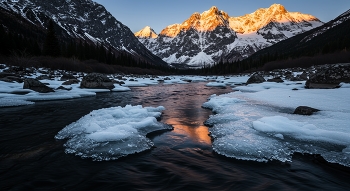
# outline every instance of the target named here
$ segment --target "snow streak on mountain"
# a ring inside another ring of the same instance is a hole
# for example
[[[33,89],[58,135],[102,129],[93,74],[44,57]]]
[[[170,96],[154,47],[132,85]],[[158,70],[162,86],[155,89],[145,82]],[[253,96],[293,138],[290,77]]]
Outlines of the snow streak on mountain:
[[[90,0],[56,0],[52,1],[34,0],[0,0],[0,7],[19,14],[34,24],[46,27],[47,22],[50,18],[61,27],[65,31],[68,36],[75,38],[88,40],[97,43],[109,44],[120,51],[126,51],[137,57],[148,60],[150,63],[159,64],[164,64],[164,62],[156,56],[151,53],[147,48],[142,45],[127,26],[124,25],[113,17],[103,6]]]
[[[195,13],[188,19],[181,24],[176,24],[170,25],[161,31],[158,36],[153,31],[147,35],[143,32],[145,29],[135,34],[144,45],[155,54],[168,63],[174,65],[188,65],[192,67],[200,67],[204,65],[212,64],[221,60],[226,61],[233,61],[239,59],[246,58],[257,51],[272,45],[273,44],[322,25],[323,23],[314,16],[297,12],[288,12],[282,5],[274,4],[268,8],[263,8],[259,9],[253,13],[238,17],[230,17],[225,11],[220,11],[214,6],[209,10],[202,13]]]

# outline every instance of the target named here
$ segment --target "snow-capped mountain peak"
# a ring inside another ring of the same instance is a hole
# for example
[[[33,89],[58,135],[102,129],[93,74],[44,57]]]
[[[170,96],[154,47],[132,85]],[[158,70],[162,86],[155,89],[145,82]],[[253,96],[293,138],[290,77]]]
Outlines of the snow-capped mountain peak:
[[[209,10],[202,13],[201,14],[197,12],[193,13],[190,17],[181,24],[177,24],[171,25],[162,30],[161,35],[169,37],[174,37],[180,33],[180,31],[186,31],[190,29],[195,29],[195,30],[200,32],[211,31],[215,30],[218,26],[229,26],[229,20],[228,22],[229,17],[227,13],[220,11],[219,10],[216,6],[212,6]]]
[[[324,24],[314,16],[297,12],[288,12],[284,6],[279,4],[274,4],[267,8],[261,8],[252,13],[237,17],[231,17],[225,12],[214,6],[200,14],[196,12],[181,24],[170,25],[163,30],[157,38],[153,39],[138,39],[155,54],[170,64],[177,65],[181,65],[186,64],[192,67],[200,67],[204,65],[212,64],[221,60],[230,61],[245,58],[259,50],[267,47],[280,41]]]
[[[136,37],[141,38],[156,38],[159,36],[156,33],[151,27],[147,26],[146,27],[139,31],[135,33],[134,33]]]
[[[231,28],[237,32],[242,34],[246,34],[257,31],[272,22],[283,23],[288,23],[290,22],[297,23],[313,21],[321,22],[317,18],[311,15],[299,13],[300,12],[288,12],[285,7],[279,4],[274,4],[267,8],[261,8],[252,13],[243,16],[237,17],[230,17],[230,24]]]

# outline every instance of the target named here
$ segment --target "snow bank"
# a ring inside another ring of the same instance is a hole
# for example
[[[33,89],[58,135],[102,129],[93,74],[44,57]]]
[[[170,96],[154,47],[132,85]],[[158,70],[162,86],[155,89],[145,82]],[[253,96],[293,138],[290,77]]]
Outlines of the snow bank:
[[[345,166],[350,166],[350,103],[348,97],[350,93],[349,84],[342,83],[342,87],[338,89],[304,89],[304,82],[300,83],[287,81],[283,83],[266,82],[259,84],[252,84],[234,88],[235,92],[218,96],[211,96],[207,102],[202,105],[204,107],[212,109],[217,115],[211,115],[206,124],[212,126],[209,130],[210,134],[213,138],[213,148],[216,152],[225,156],[244,160],[267,161],[271,160],[288,161],[292,161],[292,154],[296,152],[315,154],[320,154],[329,162],[341,164]],[[292,114],[294,109],[299,106],[309,106],[321,110],[311,116],[305,116]]]
[[[96,161],[109,160],[113,160],[131,154],[138,153],[151,148],[153,144],[146,136],[148,133],[160,130],[168,129],[172,129],[171,126],[158,122],[156,118],[160,117],[161,113],[165,108],[161,106],[156,108],[152,107],[133,106],[129,105],[123,107],[114,107],[97,110],[95,110],[73,123],[67,126],[59,132],[55,137],[57,139],[68,139],[64,146],[66,147],[66,153],[72,153],[83,158],[91,158]]]
[[[343,145],[350,145],[350,132],[340,132],[328,130],[321,129],[312,124],[305,122],[300,122],[288,119],[288,118],[280,116],[273,116],[269,117],[264,117],[258,120],[253,122],[253,128],[260,131],[267,133],[276,133],[280,135],[286,136],[290,136],[297,139],[309,141],[309,140],[316,141],[326,142]]]

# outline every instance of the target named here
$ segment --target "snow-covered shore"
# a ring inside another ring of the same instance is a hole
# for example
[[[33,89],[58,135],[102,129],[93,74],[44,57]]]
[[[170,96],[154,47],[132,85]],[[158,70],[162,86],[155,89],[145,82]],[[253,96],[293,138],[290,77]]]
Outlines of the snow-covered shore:
[[[68,85],[63,85],[64,81],[59,80],[66,71],[49,71],[49,69],[41,68],[33,69],[33,72],[21,75],[21,79],[30,78],[39,78],[42,76],[47,76],[48,73],[54,74],[48,79],[38,80],[54,90],[54,92],[46,93],[41,93],[28,89],[23,89],[23,82],[19,82],[13,81],[9,82],[0,80],[0,107],[20,106],[25,105],[35,104],[35,101],[45,101],[54,100],[71,99],[91,96],[95,96],[99,92],[111,92],[130,91],[130,87],[138,87],[156,85],[160,83],[169,84],[179,84],[193,82],[203,82],[216,79],[216,77],[185,76],[148,76],[146,75],[142,76],[124,75],[125,76],[110,75],[106,76],[117,83],[114,83],[115,88],[111,89],[91,89],[81,88],[79,83]],[[79,73],[75,73],[73,76],[79,81],[87,74]],[[3,64],[0,73],[9,69],[9,67]],[[59,88],[61,85],[62,89]]]
[[[266,82],[258,84],[253,84],[233,88],[234,92],[228,94],[217,96],[213,95],[207,102],[203,104],[203,107],[212,109],[216,114],[211,116],[205,123],[212,126],[209,130],[213,139],[213,147],[216,152],[225,156],[245,160],[263,161],[278,160],[283,162],[292,160],[292,154],[296,152],[315,154],[319,154],[328,162],[341,164],[350,167],[350,103],[349,99],[350,91],[350,84],[341,83],[341,87],[337,89],[304,89],[305,81],[296,82],[286,81],[282,83]],[[319,111],[310,116],[293,114],[294,109],[300,106],[307,106],[318,109]]]

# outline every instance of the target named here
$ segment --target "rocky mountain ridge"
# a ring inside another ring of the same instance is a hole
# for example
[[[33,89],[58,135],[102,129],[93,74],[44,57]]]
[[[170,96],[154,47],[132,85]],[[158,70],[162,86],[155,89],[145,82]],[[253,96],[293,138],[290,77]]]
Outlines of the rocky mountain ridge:
[[[37,26],[46,27],[49,19],[51,19],[63,30],[62,34],[66,37],[69,37],[91,41],[97,44],[99,43],[112,46],[119,51],[126,51],[133,55],[134,57],[146,60],[150,63],[157,64],[166,64],[160,59],[151,53],[147,48],[143,46],[133,34],[130,29],[115,18],[101,5],[91,0],[58,0],[52,1],[30,0],[2,0],[0,3],[0,7],[18,14],[30,22],[37,25]]]
[[[313,16],[296,12],[288,12],[282,5],[274,4],[265,9],[259,9],[253,13],[238,17],[230,17],[225,11],[220,11],[214,6],[207,11],[201,13],[194,13],[185,21],[181,24],[176,24],[170,25],[161,31],[157,38],[151,38],[135,34],[144,45],[152,52],[168,63],[176,66],[181,65],[195,67],[199,67],[217,62],[221,60],[230,61],[246,58],[257,51],[276,43],[324,24]]]

